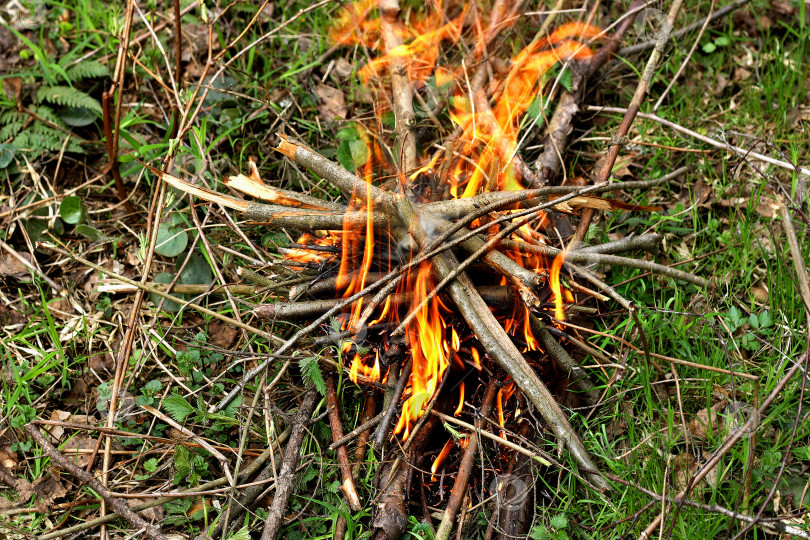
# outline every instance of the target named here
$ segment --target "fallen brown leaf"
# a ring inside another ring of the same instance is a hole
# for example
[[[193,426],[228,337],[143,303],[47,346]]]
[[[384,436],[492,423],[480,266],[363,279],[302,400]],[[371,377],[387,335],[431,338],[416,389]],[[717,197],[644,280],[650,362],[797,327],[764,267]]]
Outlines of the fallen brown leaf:
[[[210,341],[213,344],[224,349],[228,348],[232,345],[238,334],[238,330],[236,328],[219,321],[213,321],[209,326]]]
[[[336,118],[345,119],[348,112],[344,94],[339,90],[333,87],[318,82],[313,91],[318,100],[318,109],[323,119],[330,123]]]
[[[12,277],[16,279],[20,279],[30,277],[30,269],[17,258],[4,251],[0,252],[0,277]],[[31,258],[29,254],[19,254],[21,257],[30,262]]]
[[[40,509],[43,505],[47,512],[48,508],[56,499],[63,497],[68,493],[68,489],[61,481],[58,474],[50,470],[48,475],[40,477],[33,482],[33,489],[37,497],[36,503]]]
[[[704,440],[708,438],[709,434],[715,435],[718,433],[721,421],[721,417],[715,410],[709,409],[701,409],[696,415],[689,424],[688,429],[693,437],[699,439]]]

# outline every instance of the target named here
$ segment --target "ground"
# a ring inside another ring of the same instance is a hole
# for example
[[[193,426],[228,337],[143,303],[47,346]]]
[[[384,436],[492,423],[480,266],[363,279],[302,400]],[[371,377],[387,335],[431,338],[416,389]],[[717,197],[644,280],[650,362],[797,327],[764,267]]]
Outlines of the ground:
[[[318,394],[299,452],[298,471],[279,534],[285,538],[371,537],[381,455],[348,445],[361,505],[353,510],[345,497],[328,405],[329,384],[338,398],[338,421],[347,433],[364,422],[366,398],[380,386],[352,382],[336,365],[350,365],[328,321],[282,355],[267,357],[309,321],[263,323],[252,316],[252,304],[287,299],[291,288],[311,280],[312,268],[278,263],[303,232],[249,222],[238,212],[166,186],[145,164],[227,196],[253,200],[224,185],[225,177],[256,172],[268,185],[330,201],[343,200],[340,191],[275,150],[281,133],[354,171],[371,162],[369,136],[397,148],[393,113],[374,114],[382,96],[358,74],[378,53],[369,42],[336,44],[330,37],[348,3],[129,3],[88,0],[11,0],[0,5],[0,354],[2,365],[0,453],[0,525],[8,537],[53,538],[64,529],[124,538],[138,529],[125,519],[89,524],[111,508],[87,482],[35,443],[25,426],[46,432],[52,444],[127,504],[146,503],[161,494],[205,486],[204,494],[175,496],[139,513],[144,520],[187,539],[230,519],[224,538],[258,538],[275,496],[272,491],[254,493],[250,511],[232,518],[237,499],[226,478],[271,447],[283,448],[308,387]],[[677,31],[733,3],[701,0],[681,9],[636,119],[622,141],[614,139],[624,113],[602,108],[627,108],[652,50],[621,50],[656,38],[672,2],[652,2],[622,38],[619,54],[587,83],[557,184],[590,186],[609,148],[622,143],[612,181],[651,180],[685,166],[686,171],[663,184],[607,194],[629,204],[661,207],[653,211],[598,210],[583,240],[592,245],[653,233],[662,235],[654,248],[622,255],[674,267],[710,281],[707,287],[617,264],[591,266],[633,309],[583,293],[572,276],[563,281],[581,300],[566,321],[548,327],[586,369],[602,399],[598,408],[588,407],[539,353],[529,354],[612,488],[605,494],[592,489],[519,393],[504,405],[504,425],[492,428],[534,455],[556,459],[551,468],[534,463],[504,476],[514,450],[485,438],[462,513],[462,538],[482,538],[503,508],[493,506],[499,480],[533,487],[518,505],[532,538],[631,538],[646,534],[679,538],[760,537],[807,533],[810,438],[805,392],[808,330],[802,269],[809,261],[807,194],[810,113],[808,4],[794,0],[735,1],[735,10],[679,36]],[[629,1],[598,6],[540,1],[519,6],[519,18],[491,46],[495,76],[533,39],[548,12],[555,13],[550,29],[589,15],[603,28],[628,10]],[[426,473],[412,487],[406,536],[432,539],[458,471],[463,450],[454,444],[439,480]],[[570,73],[556,64],[544,77],[520,127],[520,157],[533,168],[545,141],[543,96],[570,90]],[[429,145],[453,131],[449,97],[434,79],[418,89],[416,147],[425,162]],[[442,49],[438,64],[473,57],[476,12],[486,24],[491,6],[486,0],[463,12],[463,36]],[[428,457],[468,431],[446,421],[435,428]],[[268,367],[220,411],[211,409],[269,357]],[[462,418],[474,423],[487,379],[482,376]],[[559,236],[571,236],[583,210],[559,214]],[[437,6],[403,2],[409,25]],[[663,504],[660,496],[675,497],[688,486],[688,504]],[[518,435],[520,410],[531,416],[531,429]],[[174,297],[185,305],[159,296],[174,281]],[[538,310],[551,322],[552,301]],[[719,463],[703,477],[704,465],[719,456]],[[237,269],[262,273],[251,281]],[[570,344],[585,340],[589,353]],[[751,515],[765,519],[748,529]]]

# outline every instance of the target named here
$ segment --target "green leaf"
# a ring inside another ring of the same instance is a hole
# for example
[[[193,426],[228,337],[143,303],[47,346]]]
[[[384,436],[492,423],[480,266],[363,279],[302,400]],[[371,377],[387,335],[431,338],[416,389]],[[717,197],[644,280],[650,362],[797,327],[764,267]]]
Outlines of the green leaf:
[[[540,90],[537,94],[529,106],[526,110],[526,114],[533,120],[536,120],[541,113],[542,109],[543,99],[542,92]]]
[[[158,392],[162,388],[162,383],[157,379],[153,379],[144,385],[143,389],[145,392],[154,393]]]
[[[742,323],[743,316],[742,313],[736,306],[733,306],[729,309],[727,319],[730,324],[729,331],[734,332]]]
[[[171,258],[175,257],[184,251],[188,243],[188,235],[184,228],[165,223],[161,223],[157,233],[157,240],[155,248],[155,252],[163,256]]]
[[[109,73],[108,67],[96,61],[88,60],[90,61],[84,61],[68,69],[67,73],[71,81],[82,80],[80,79],[106,77]]]
[[[235,533],[228,538],[228,540],[250,540],[251,538],[249,528],[245,526]]]
[[[81,235],[89,239],[93,242],[105,241],[109,239],[104,233],[93,227],[85,224],[79,224],[74,229],[76,233]]]
[[[67,125],[77,127],[83,127],[94,123],[98,119],[98,115],[92,109],[85,107],[67,107],[61,111],[60,110],[59,116]]]
[[[339,163],[346,169],[350,171],[354,171],[356,167],[353,159],[351,150],[350,141],[346,140],[342,140],[339,145],[337,152],[337,158]]]
[[[156,471],[159,463],[157,459],[155,458],[148,458],[143,464],[144,469],[148,472],[152,473]]]
[[[769,311],[765,311],[760,313],[758,318],[759,320],[759,325],[761,329],[767,328],[773,325],[773,320],[771,315]]]
[[[750,325],[755,329],[759,329],[759,321],[757,315],[752,313],[751,315],[750,313],[748,320]]]
[[[710,42],[706,42],[708,43],[703,44],[702,49],[704,53],[709,54],[715,51],[717,47],[714,43]]]
[[[357,139],[349,142],[351,157],[355,165],[355,168],[364,165],[370,158],[370,153],[367,145],[363,140]]]
[[[804,446],[800,447],[792,448],[792,452],[796,459],[803,461],[810,461],[810,446]]]
[[[461,439],[462,437],[461,433],[456,430],[452,425],[447,422],[443,422],[443,426],[454,439],[457,440]]]
[[[162,308],[165,312],[174,313],[181,311],[182,305],[172,300],[166,300],[163,303]],[[172,282],[174,278],[174,274],[164,272],[157,274],[154,278],[154,282],[164,284],[168,284]],[[155,305],[160,305],[160,303],[163,298],[156,294],[150,292],[150,298]]]
[[[13,146],[6,144],[0,144],[0,169],[4,169],[8,167],[12,162],[14,157],[15,149]]]
[[[189,259],[183,271],[180,275],[179,282],[185,284],[210,284],[213,279],[213,275],[210,266],[205,258],[199,255],[192,255]],[[177,265],[178,267],[183,264],[181,258],[178,258]]]
[[[67,223],[73,225],[79,224],[86,217],[86,209],[80,197],[76,196],[68,196],[63,199],[60,205],[59,212],[62,219]]]
[[[732,43],[731,42],[730,38],[727,36],[720,36],[714,40],[714,44],[718,47],[723,47],[728,46]]]
[[[530,532],[528,538],[532,540],[553,540],[553,536],[548,532],[547,528],[543,525],[536,525]]]
[[[567,91],[571,92],[573,88],[573,78],[572,73],[570,69],[564,68],[560,76],[560,83]]]
[[[357,129],[354,125],[350,124],[338,130],[336,134],[337,139],[343,141],[347,141],[354,140],[358,139],[358,133]]]
[[[43,219],[32,218],[25,221],[25,228],[31,242],[35,243],[41,240],[43,235],[48,229],[47,221]]]
[[[317,357],[307,357],[299,360],[299,367],[305,379],[309,381],[317,390],[321,395],[325,395],[326,391],[326,388],[322,373],[319,366]]]
[[[176,472],[174,479],[174,484],[178,484],[192,473],[192,466],[190,452],[184,445],[175,445],[173,464]]]
[[[557,514],[550,519],[549,526],[554,529],[558,530],[567,528],[569,523],[567,517],[563,514]]]
[[[194,413],[194,409],[183,397],[178,394],[172,394],[164,399],[162,403],[162,408],[173,418],[178,422],[182,422],[190,415]]]

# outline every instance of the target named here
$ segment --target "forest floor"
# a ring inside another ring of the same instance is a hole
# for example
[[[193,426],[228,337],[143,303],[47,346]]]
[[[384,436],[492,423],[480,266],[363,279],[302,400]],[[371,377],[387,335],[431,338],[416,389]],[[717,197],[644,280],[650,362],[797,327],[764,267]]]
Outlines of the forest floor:
[[[290,261],[307,249],[303,227],[258,223],[229,208],[166,186],[154,169],[231,198],[253,200],[223,182],[240,174],[291,194],[308,194],[335,209],[347,194],[276,149],[280,134],[357,173],[374,169],[374,185],[386,186],[414,142],[418,166],[453,152],[445,143],[461,121],[456,112],[479,59],[474,52],[493,12],[488,0],[478,4],[402,2],[402,40],[415,44],[430,26],[458,19],[459,35],[428,36],[436,67],[416,89],[414,123],[404,141],[385,93],[397,56],[386,57],[374,2],[238,2],[213,5],[204,1],[0,0],[0,417],[0,529],[7,538],[131,537],[133,533],[244,539],[268,535],[286,538],[380,538],[380,478],[404,437],[394,433],[399,403],[383,404],[395,381],[349,380],[350,356],[336,317],[317,326],[279,354],[271,355],[312,320],[260,319],[253,305],[289,301],[299,287],[335,273],[340,246],[323,245],[310,262]],[[452,494],[464,497],[453,526],[453,538],[507,537],[506,529],[533,538],[759,538],[778,535],[810,536],[810,401],[805,394],[810,293],[804,266],[810,262],[807,186],[810,164],[810,5],[800,0],[698,1],[677,11],[672,38],[663,49],[639,112],[624,137],[615,137],[653,50],[642,45],[658,38],[672,2],[651,1],[622,36],[618,52],[585,85],[560,169],[549,184],[584,187],[594,184],[611,148],[620,152],[608,172],[612,183],[673,177],[662,183],[604,194],[636,208],[599,208],[581,230],[583,243],[592,246],[655,234],[653,244],[620,255],[677,269],[707,281],[684,279],[604,260],[585,265],[616,292],[605,297],[567,265],[556,293],[545,282],[534,311],[586,372],[599,403],[589,404],[567,376],[516,330],[520,318],[499,318],[561,406],[611,491],[599,491],[526,396],[497,372],[497,362],[481,348],[481,370],[475,337],[445,294],[447,328],[459,328],[461,362],[472,372],[457,420],[458,389],[443,385],[428,440],[406,488],[404,538],[434,538]],[[528,45],[575,20],[606,28],[629,10],[629,2],[553,2],[518,3],[507,28],[486,45],[490,79],[505,78]],[[563,60],[536,74],[516,125],[516,156],[534,170],[547,147],[547,123],[559,99],[577,81]],[[350,432],[387,407],[396,412],[381,451],[356,438],[347,443],[348,459],[329,447],[337,431]],[[553,245],[569,245],[586,209],[556,206],[545,234]],[[480,438],[469,485],[454,487],[472,423],[497,438]],[[494,420],[480,413],[485,386],[498,377]],[[485,84],[494,109],[509,90]],[[121,515],[120,504],[141,506],[138,521]],[[501,157],[482,167],[495,178],[506,160]],[[376,58],[379,64],[375,83],[361,77]],[[360,500],[351,504],[344,464]],[[476,279],[490,270],[481,264],[468,271]],[[734,8],[703,25],[701,21],[726,7]],[[565,297],[565,318],[554,308]],[[292,466],[294,483],[280,474]]]

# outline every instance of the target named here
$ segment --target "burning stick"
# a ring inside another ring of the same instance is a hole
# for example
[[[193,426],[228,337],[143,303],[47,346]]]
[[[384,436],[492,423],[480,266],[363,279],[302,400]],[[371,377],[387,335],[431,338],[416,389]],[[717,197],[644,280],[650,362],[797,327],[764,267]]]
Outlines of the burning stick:
[[[253,310],[257,317],[264,320],[293,320],[310,318],[319,315],[333,308],[339,303],[340,299],[290,302],[279,302],[268,304],[257,304]],[[514,296],[510,288],[499,286],[479,287],[479,293],[486,300],[487,304],[505,311],[514,306]],[[413,293],[407,292],[392,295],[388,297],[393,305],[409,305],[413,299]],[[372,297],[366,296],[363,301],[368,301]]]
[[[551,394],[523,357],[475,289],[466,274],[462,274],[448,285],[449,291],[464,318],[486,350],[511,377],[537,408],[557,437],[567,447],[581,467],[585,468],[592,483],[602,489],[608,490],[609,486],[599,474],[587,451]],[[397,201],[402,220],[410,224],[411,233],[419,244],[423,246],[430,243],[426,233],[421,229],[413,207],[405,197]],[[433,258],[433,270],[442,278],[448,276],[459,263],[450,252]]]
[[[476,432],[472,432],[462,458],[452,491],[440,524],[435,536],[435,540],[447,540],[449,536],[463,497],[466,492],[479,444],[479,439]],[[491,413],[493,402],[497,392],[496,378],[492,377],[488,384],[484,396],[480,412],[481,418],[487,418]],[[482,421],[476,420],[476,429],[480,429]]]
[[[593,76],[614,54],[622,37],[633,24],[639,11],[648,4],[636,1],[632,3],[617,29],[607,42],[591,57],[585,60],[573,62],[569,65],[572,73],[571,90],[563,92],[548,126],[548,136],[545,142],[545,150],[537,162],[541,170],[541,176],[544,182],[551,180],[559,171],[562,161],[561,156],[568,144],[568,137],[573,129],[572,125],[574,117],[579,111],[587,80]]]
[[[337,447],[337,456],[343,480],[341,486],[351,509],[356,512],[362,508],[352,476],[351,469],[348,459],[348,454],[345,444]],[[343,430],[339,413],[335,378],[332,376],[327,379],[326,384],[327,391],[326,395],[327,405],[329,409],[329,419],[334,441],[340,440],[343,436]]]
[[[402,24],[400,18],[401,9],[398,0],[379,0],[378,5],[381,23],[381,32],[389,58],[389,65],[392,83],[393,97],[393,107],[396,124],[398,145],[402,150],[402,163],[400,163],[402,170],[408,171],[416,167],[417,163],[416,154],[416,141],[412,129],[416,123],[413,109],[411,85],[408,76],[407,60],[404,56],[394,51],[403,46],[402,35]]]

